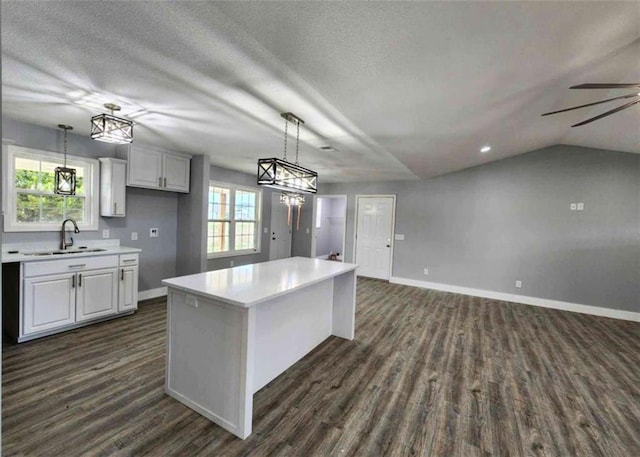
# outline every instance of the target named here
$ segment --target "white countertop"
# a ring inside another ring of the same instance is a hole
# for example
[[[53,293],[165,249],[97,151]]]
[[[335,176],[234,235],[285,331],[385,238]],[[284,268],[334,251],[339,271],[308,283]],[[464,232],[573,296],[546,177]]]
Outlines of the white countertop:
[[[242,307],[248,307],[275,297],[289,293],[295,290],[356,269],[358,265],[332,261],[299,257],[295,257],[267,262],[247,265],[162,280],[162,285],[219,300],[226,303]]]
[[[84,249],[70,248],[66,251],[74,251],[70,254],[46,255],[29,255],[30,252],[39,252],[49,250],[40,248],[28,249],[19,249],[17,253],[11,253],[4,249],[2,253],[2,263],[21,262],[46,261],[75,258],[94,256],[117,255],[131,253],[140,253],[141,249],[115,245],[101,245],[103,246],[89,245],[86,249],[94,249],[98,248],[104,250],[96,252],[83,252]],[[85,243],[78,243],[79,246],[85,246]]]

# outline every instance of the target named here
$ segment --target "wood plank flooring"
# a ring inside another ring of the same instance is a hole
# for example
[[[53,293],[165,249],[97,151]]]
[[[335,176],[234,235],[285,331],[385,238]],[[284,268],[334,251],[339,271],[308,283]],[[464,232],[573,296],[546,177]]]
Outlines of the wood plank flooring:
[[[350,342],[333,336],[255,395],[252,435],[244,442],[164,394],[166,302],[144,303],[135,315],[40,340],[3,347],[2,454],[9,456],[527,456],[640,456],[640,324],[421,289],[359,278],[357,292],[356,340]]]

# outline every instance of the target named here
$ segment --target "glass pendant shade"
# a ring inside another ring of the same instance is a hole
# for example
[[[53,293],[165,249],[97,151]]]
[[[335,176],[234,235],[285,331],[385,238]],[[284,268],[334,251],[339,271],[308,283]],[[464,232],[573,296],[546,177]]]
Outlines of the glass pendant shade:
[[[317,191],[317,181],[318,175],[316,172],[278,158],[258,159],[258,184],[285,191],[294,191],[304,193],[315,194]]]
[[[305,196],[297,193],[283,192],[280,196],[280,202],[288,206],[302,206],[305,202]]]
[[[91,138],[95,140],[116,144],[121,144],[132,143],[133,139],[133,122],[126,119],[120,118],[110,114],[102,114],[91,117]]]
[[[56,167],[54,171],[54,193],[60,195],[75,195],[76,191],[76,170],[72,168],[62,167]]]

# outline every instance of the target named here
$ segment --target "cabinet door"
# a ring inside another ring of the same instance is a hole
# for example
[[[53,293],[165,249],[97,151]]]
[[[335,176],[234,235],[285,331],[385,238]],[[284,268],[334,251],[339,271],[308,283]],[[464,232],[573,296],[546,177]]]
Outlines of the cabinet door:
[[[118,311],[121,312],[137,309],[138,283],[138,266],[120,267],[119,296]]]
[[[166,153],[164,155],[164,176],[163,185],[165,189],[180,192],[189,192],[190,170],[190,158],[184,156]]]
[[[71,273],[29,277],[24,280],[23,323],[23,333],[26,335],[75,323],[75,274]]]
[[[126,162],[113,161],[112,168],[112,189],[111,187],[112,203],[111,208],[113,216],[117,216],[124,217],[126,213]]]
[[[159,151],[149,150],[138,148],[130,148],[128,155],[128,165],[127,184],[131,186],[158,189],[162,187],[162,175],[163,153]]]
[[[110,315],[117,313],[117,278],[118,268],[78,272],[77,277],[76,321],[82,321]]]
[[[101,165],[100,182],[100,215],[108,217],[124,217],[126,213],[126,161],[112,158],[100,158]]]

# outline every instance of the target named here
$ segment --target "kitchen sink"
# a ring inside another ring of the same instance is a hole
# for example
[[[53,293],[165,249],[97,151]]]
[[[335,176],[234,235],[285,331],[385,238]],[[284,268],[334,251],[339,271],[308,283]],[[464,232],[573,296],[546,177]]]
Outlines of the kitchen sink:
[[[43,256],[62,255],[66,255],[84,253],[102,252],[106,250],[101,248],[97,248],[93,249],[86,249],[64,250],[54,250],[46,251],[28,252],[24,252],[23,255],[30,256]]]

